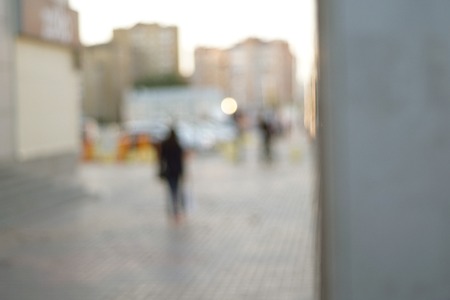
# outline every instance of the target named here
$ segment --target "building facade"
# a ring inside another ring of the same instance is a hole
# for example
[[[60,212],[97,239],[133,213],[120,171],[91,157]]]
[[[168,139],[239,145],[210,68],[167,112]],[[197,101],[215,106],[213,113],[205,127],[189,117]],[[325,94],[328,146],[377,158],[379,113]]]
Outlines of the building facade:
[[[14,45],[12,24],[13,20],[11,19],[12,13],[11,1],[7,0],[0,0],[0,137],[2,142],[0,144],[0,162],[5,161],[10,161],[14,159],[15,141],[13,132],[15,131],[13,127],[15,122],[13,100],[13,87],[12,83],[13,77],[13,71],[14,67],[13,62],[14,58],[13,53],[13,45]]]
[[[138,24],[128,29],[114,29],[112,40],[105,44],[85,47],[83,51],[84,96],[83,103],[83,110],[86,115],[102,122],[122,122],[121,110],[124,92],[139,83],[148,80],[160,78],[167,76],[179,76],[178,28],[173,26],[163,26],[156,24]]]
[[[148,77],[174,75],[179,73],[178,44],[178,29],[174,26],[163,26],[156,24],[140,24],[136,25],[127,32],[129,45],[120,45],[120,39],[113,38],[113,42],[123,47],[128,47],[130,52],[131,62],[131,68],[132,84]]]
[[[295,73],[295,59],[289,48],[288,43],[280,40],[266,41],[254,38],[250,38],[227,49],[213,49],[197,48],[195,54],[195,69],[192,78],[193,85],[210,85],[222,88],[226,94],[236,99],[242,107],[258,109],[268,107],[274,107],[292,102],[294,97]]]
[[[1,97],[2,107],[0,111],[2,115],[1,137],[7,142],[1,144],[0,157],[3,161],[15,161],[22,162],[41,161],[53,164],[57,161],[54,157],[63,157],[62,161],[75,161],[79,147],[79,83],[79,69],[76,51],[79,47],[78,30],[78,14],[70,8],[67,1],[25,0],[18,1],[2,0],[0,5],[4,6],[0,14],[0,38],[2,39],[0,55],[1,66],[0,71]]]
[[[171,122],[182,121],[189,121],[193,122],[204,119],[213,120],[217,120],[224,116],[220,106],[224,96],[220,89],[208,87],[200,87],[184,86],[182,87],[166,87],[146,89],[132,90],[126,93],[123,110],[124,110],[124,119],[128,122],[144,122],[163,123],[167,125]]]
[[[228,69],[229,61],[227,52],[221,49],[203,47],[199,47],[194,50],[195,71],[190,79],[192,83],[197,86],[214,86],[225,91],[229,91],[229,82]]]

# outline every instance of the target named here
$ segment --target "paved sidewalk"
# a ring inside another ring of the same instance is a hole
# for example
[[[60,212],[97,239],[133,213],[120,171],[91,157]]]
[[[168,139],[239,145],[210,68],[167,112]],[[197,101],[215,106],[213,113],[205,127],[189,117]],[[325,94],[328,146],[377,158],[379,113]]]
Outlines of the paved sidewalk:
[[[31,218],[19,217],[13,225],[0,227],[0,300],[72,300],[109,299],[113,300],[166,299],[196,299],[313,300],[315,204],[312,198],[313,173],[311,159],[306,142],[285,142],[276,149],[276,160],[271,164],[264,164],[258,161],[254,142],[249,146],[244,160],[238,164],[231,162],[220,156],[193,157],[189,167],[194,204],[186,221],[180,227],[168,222],[165,210],[165,188],[157,178],[155,165],[84,165],[80,167],[79,178],[93,196],[50,207]],[[297,146],[302,150],[302,160],[298,156]]]

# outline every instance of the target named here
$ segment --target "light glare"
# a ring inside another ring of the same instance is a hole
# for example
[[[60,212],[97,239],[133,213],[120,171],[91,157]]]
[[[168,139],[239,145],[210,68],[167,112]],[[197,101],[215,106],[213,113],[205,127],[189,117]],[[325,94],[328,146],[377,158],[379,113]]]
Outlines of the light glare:
[[[226,98],[222,100],[221,107],[222,110],[225,114],[230,115],[234,114],[237,110],[238,106],[236,101],[232,98]]]

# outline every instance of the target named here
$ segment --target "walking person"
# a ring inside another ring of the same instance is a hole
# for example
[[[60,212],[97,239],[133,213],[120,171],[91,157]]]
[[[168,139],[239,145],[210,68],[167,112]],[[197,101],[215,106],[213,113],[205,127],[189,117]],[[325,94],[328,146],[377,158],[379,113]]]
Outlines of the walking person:
[[[233,115],[233,121],[234,127],[236,131],[236,135],[234,141],[234,145],[233,158],[236,163],[240,162],[244,159],[243,154],[244,134],[245,124],[245,117],[241,111],[237,110]]]
[[[159,159],[159,174],[161,179],[165,180],[168,186],[170,202],[169,203],[169,213],[176,223],[180,222],[185,212],[185,201],[182,189],[182,182],[184,171],[184,160],[185,152],[180,143],[175,129],[171,127],[168,137],[160,144]]]
[[[272,161],[272,149],[273,129],[273,125],[269,118],[267,116],[261,115],[260,115],[259,119],[258,126],[260,130],[260,134],[262,135],[262,151],[263,157],[267,163]]]

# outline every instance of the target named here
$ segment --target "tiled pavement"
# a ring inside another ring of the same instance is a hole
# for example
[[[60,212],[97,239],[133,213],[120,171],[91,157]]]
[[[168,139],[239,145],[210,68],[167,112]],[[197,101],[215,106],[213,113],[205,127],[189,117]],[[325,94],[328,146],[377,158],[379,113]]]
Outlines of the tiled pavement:
[[[0,225],[0,300],[75,300],[106,299],[110,300],[169,299],[200,299],[313,300],[315,205],[312,196],[313,183],[312,162],[306,142],[294,143],[284,141],[277,144],[276,159],[270,166],[259,162],[250,144],[244,160],[237,164],[218,156],[193,157],[189,163],[190,181],[189,185],[194,201],[187,219],[180,227],[168,222],[165,212],[165,187],[159,182],[154,165],[84,165],[80,167],[79,178],[89,191],[91,196],[54,205],[43,205],[44,209],[35,210],[26,214],[17,214]],[[298,159],[291,149],[301,146],[303,159]],[[41,202],[51,202],[49,197],[42,197]]]

